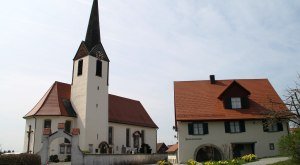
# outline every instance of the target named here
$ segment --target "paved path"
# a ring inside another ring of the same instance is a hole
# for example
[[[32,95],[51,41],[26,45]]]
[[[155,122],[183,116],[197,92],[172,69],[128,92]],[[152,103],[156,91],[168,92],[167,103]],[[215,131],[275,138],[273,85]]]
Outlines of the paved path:
[[[275,157],[271,158],[265,158],[259,159],[259,160],[255,162],[248,163],[245,165],[266,165],[282,161],[288,160],[290,158],[286,157]]]
[[[54,163],[52,162],[48,164],[53,165],[71,165],[71,162],[62,162]]]

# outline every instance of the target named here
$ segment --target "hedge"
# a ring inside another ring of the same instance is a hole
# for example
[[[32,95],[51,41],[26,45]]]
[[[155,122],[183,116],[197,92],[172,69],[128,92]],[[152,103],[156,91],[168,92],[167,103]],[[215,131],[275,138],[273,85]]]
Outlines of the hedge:
[[[21,153],[23,154],[10,154],[0,155],[0,165],[40,165],[41,163],[41,159],[39,155],[31,154]]]

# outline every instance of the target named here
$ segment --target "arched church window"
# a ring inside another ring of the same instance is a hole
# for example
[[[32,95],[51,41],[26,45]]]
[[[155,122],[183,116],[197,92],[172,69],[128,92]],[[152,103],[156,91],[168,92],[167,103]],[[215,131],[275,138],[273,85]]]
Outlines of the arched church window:
[[[77,76],[78,76],[82,75],[83,61],[84,60],[79,60],[78,63]]]
[[[138,131],[137,131],[133,134],[134,148],[139,148],[139,140],[141,133]]]
[[[113,143],[113,127],[110,126],[109,128],[108,137],[108,142],[111,146]]]
[[[99,60],[97,60],[96,67],[96,76],[102,77],[102,62]]]
[[[65,132],[70,133],[71,129],[71,121],[67,120],[65,123]]]

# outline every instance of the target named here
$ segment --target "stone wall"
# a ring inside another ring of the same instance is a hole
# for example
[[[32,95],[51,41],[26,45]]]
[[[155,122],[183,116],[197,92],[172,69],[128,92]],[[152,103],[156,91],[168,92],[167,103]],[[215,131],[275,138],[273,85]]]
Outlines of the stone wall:
[[[84,155],[84,164],[89,165],[96,165],[100,164],[111,165],[130,165],[149,164],[155,164],[157,161],[162,160],[166,160],[167,158],[167,154],[148,154],[150,155],[144,154],[106,154],[108,155],[101,154],[103,155],[95,154],[86,154],[88,155]]]

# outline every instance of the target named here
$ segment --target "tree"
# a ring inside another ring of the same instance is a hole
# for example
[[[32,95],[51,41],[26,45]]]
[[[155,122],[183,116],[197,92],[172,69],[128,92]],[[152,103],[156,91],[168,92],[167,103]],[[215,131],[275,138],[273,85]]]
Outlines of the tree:
[[[285,103],[289,109],[289,111],[293,113],[293,115],[290,121],[294,126],[295,127],[300,127],[300,88],[299,90],[300,85],[299,82],[296,82],[296,88],[294,89],[288,89],[287,92],[288,92],[287,99],[286,98]],[[298,79],[300,79],[300,75],[298,75]]]
[[[281,120],[283,119],[287,119],[290,123],[292,127],[299,128],[300,126],[300,74],[298,74],[298,81],[295,82],[295,88],[290,88],[286,90],[285,100],[284,101],[283,99],[284,105],[282,105],[282,103],[275,102],[270,99],[271,106],[270,110],[263,112],[263,113],[271,122],[272,124],[272,121],[276,122]],[[272,108],[274,105],[279,106],[283,106],[283,107],[282,110],[278,111],[276,111],[273,109]]]
[[[296,130],[296,131],[292,133],[285,136],[281,137],[278,144],[280,153],[287,156],[292,156],[292,159],[295,161],[300,162],[300,130]]]
[[[284,104],[286,107],[286,109],[281,111],[272,111],[271,109],[267,115],[270,119],[277,122],[279,120],[283,119],[287,119],[290,123],[291,126],[295,128],[300,128],[300,76],[298,73],[298,80],[295,84],[295,88],[290,88],[287,90],[286,99],[284,100]],[[297,129],[292,133],[282,137],[279,141],[278,146],[279,144],[279,149],[281,153],[287,155],[292,156],[293,160],[300,161],[300,129]],[[272,104],[277,104],[274,102],[272,102]]]

